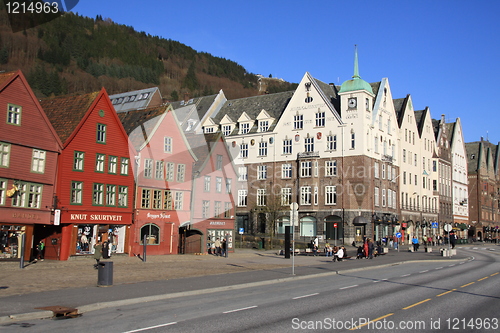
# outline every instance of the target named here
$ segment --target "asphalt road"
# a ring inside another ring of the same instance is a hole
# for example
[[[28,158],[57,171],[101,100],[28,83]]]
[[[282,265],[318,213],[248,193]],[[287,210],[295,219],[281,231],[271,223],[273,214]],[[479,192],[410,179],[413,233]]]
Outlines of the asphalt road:
[[[86,313],[79,318],[62,320],[34,320],[24,323],[15,323],[2,327],[2,331],[9,332],[168,332],[280,332],[329,330],[342,332],[354,328],[371,332],[494,332],[500,330],[500,291],[498,287],[500,276],[500,253],[470,249],[465,252],[474,259],[457,262],[423,262],[398,265],[337,275],[326,275],[321,277],[219,292],[99,310]]]

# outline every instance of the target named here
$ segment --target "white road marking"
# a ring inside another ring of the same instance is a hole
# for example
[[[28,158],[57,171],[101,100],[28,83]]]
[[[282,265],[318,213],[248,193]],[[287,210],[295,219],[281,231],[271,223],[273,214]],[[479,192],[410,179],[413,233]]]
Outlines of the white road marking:
[[[434,269],[437,270],[444,268],[442,267],[439,267],[437,268]]]
[[[403,277],[404,277],[412,275],[410,274],[406,274],[404,275],[400,276]]]
[[[251,306],[249,307],[248,307],[232,310],[227,311],[223,312],[225,314],[235,312],[241,311],[254,308],[258,307],[256,306]]]
[[[359,286],[357,285],[352,285],[350,286],[339,288],[340,290],[347,289]]]
[[[312,294],[306,295],[295,297],[292,299],[297,299],[304,298],[317,295],[320,293],[314,293]]]
[[[420,273],[425,273],[429,271],[430,270],[425,270],[423,271],[418,272]]]
[[[147,327],[139,329],[123,332],[124,333],[131,333],[144,331],[153,329],[167,326],[177,324],[177,322],[172,322],[164,324],[163,324]]]

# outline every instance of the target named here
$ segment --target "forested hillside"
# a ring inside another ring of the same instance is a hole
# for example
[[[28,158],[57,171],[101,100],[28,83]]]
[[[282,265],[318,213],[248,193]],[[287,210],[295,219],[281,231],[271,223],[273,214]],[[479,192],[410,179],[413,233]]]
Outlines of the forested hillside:
[[[95,91],[103,87],[111,94],[154,86],[158,86],[164,98],[171,100],[180,100],[186,93],[192,97],[215,94],[222,88],[228,99],[258,95],[257,76],[247,72],[244,67],[233,61],[197,51],[180,42],[149,35],[145,32],[138,32],[132,27],[113,23],[111,19],[104,19],[99,16],[94,19],[68,13],[50,22],[15,33],[11,30],[6,12],[3,7],[0,12],[0,70],[9,71],[19,69],[23,71],[36,94],[40,97],[68,94],[80,94]],[[283,82],[276,90],[291,90],[293,85]]]

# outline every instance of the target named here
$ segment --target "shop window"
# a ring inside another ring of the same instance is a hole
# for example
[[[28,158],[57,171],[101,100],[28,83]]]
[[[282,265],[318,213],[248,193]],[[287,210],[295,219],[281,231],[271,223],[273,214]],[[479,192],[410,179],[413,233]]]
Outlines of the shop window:
[[[146,244],[149,245],[158,245],[159,243],[159,237],[160,229],[157,225],[153,224],[147,224],[142,227],[141,228],[141,235],[140,244],[143,245],[144,243],[144,239],[146,239]]]

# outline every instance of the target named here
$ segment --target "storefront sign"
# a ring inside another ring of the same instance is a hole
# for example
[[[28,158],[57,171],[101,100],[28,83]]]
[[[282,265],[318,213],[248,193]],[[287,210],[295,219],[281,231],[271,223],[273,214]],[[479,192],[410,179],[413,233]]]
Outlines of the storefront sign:
[[[54,212],[54,225],[60,225],[61,210],[59,209],[55,209]]]
[[[155,214],[147,213],[147,218],[150,219],[161,219],[159,218],[167,219],[171,217],[171,215],[169,214],[163,213]]]
[[[15,218],[26,219],[37,220],[41,220],[40,216],[38,214],[22,213],[12,213],[12,217]]]
[[[226,225],[226,222],[220,221],[210,221],[210,225]]]
[[[122,221],[122,215],[102,214],[70,214],[70,219],[73,221]]]

